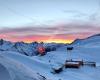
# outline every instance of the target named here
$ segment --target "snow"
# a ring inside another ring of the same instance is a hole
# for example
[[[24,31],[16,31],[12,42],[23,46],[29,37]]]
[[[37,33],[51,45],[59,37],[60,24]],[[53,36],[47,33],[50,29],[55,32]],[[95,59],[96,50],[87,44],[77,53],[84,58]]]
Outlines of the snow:
[[[0,59],[0,63],[5,66],[8,71],[10,74],[10,76],[11,80],[43,80],[41,76],[37,74],[36,70],[32,70],[32,69],[28,67],[28,65],[29,67],[28,62],[26,62],[27,61],[26,57],[25,60],[24,62],[24,57],[26,56],[23,56],[23,58],[21,54],[20,56],[21,56],[20,58],[19,56],[17,53],[15,53],[13,54],[12,52],[10,56],[8,56],[7,55],[9,55],[9,53],[7,53],[3,52],[2,54],[1,52]],[[16,61],[19,60],[23,60],[23,64],[21,61]],[[24,63],[25,61],[26,63],[28,64],[24,65]],[[14,56],[17,56],[18,55],[18,57],[15,58]],[[5,55],[7,56],[7,57],[3,56]],[[11,58],[12,57],[14,58]]]
[[[66,46],[60,48],[58,48],[57,51],[48,52],[47,55],[43,56],[36,56],[30,57],[19,54],[15,52],[10,51],[6,51],[0,52],[1,53],[0,56],[1,56],[0,59],[0,63],[3,64],[6,62],[6,61],[10,63],[9,66],[8,71],[10,67],[15,69],[10,72],[14,71],[13,74],[15,73],[17,74],[14,74],[21,78],[17,80],[31,80],[30,77],[32,77],[32,73],[36,74],[34,75],[35,77],[37,72],[38,73],[42,75],[51,80],[60,80],[58,79],[65,80],[67,79],[72,80],[87,80],[85,79],[92,80],[99,80],[100,78],[100,74],[97,73],[100,73],[100,67],[98,66],[95,68],[87,66],[80,67],[79,69],[64,69],[61,73],[57,74],[55,74],[51,73],[53,67],[55,66],[59,66],[63,65],[65,61],[67,58],[67,51],[65,49],[68,47]],[[86,61],[88,60],[98,62],[96,63],[100,64],[100,57],[99,59],[100,55],[99,53],[100,51],[100,47],[96,48],[87,48],[83,46],[83,48],[76,47],[76,49],[72,51],[72,53],[71,57],[76,59],[81,58]],[[3,63],[1,58],[5,58],[2,60],[6,60],[5,62],[4,61]],[[25,77],[20,77],[21,76],[27,76]],[[98,52],[94,52],[96,51],[98,50]],[[16,65],[13,67],[11,66]]]
[[[11,80],[10,74],[9,73],[5,67],[1,64],[0,65],[0,79],[5,80]]]
[[[28,56],[20,54],[20,52],[12,51],[13,50],[6,51],[8,50],[2,51],[0,51],[0,80],[2,79],[3,80],[36,80],[100,80],[100,43],[98,36],[95,36],[95,39],[94,37],[86,39],[84,43],[84,40],[83,42],[77,41],[79,42],[69,45],[74,47],[72,51],[70,51],[70,55],[68,54],[67,49],[68,46],[66,45],[62,45],[61,43],[61,46],[57,47],[56,51],[53,51],[47,52],[47,54],[43,56],[38,55],[36,56]],[[96,62],[96,67],[87,66],[87,65],[82,66],[81,65],[79,69],[67,68],[63,68],[63,71],[61,73],[57,74],[53,74],[52,71],[53,69],[51,68],[58,68],[62,66],[63,66],[66,61],[66,59],[68,59],[70,58],[69,57],[74,59],[72,60],[78,60],[89,61]],[[3,79],[5,77],[1,77],[3,76],[3,70],[6,77],[7,75],[8,79]],[[30,45],[32,46],[30,47],[31,49],[33,45],[30,44],[26,50],[26,52]],[[57,45],[56,45],[52,44],[52,46],[59,46]],[[24,43],[25,47],[27,47],[26,44],[25,45]],[[48,44],[48,46],[51,45],[51,44]],[[97,41],[97,42],[95,41],[96,39]],[[47,44],[44,45],[47,46]]]

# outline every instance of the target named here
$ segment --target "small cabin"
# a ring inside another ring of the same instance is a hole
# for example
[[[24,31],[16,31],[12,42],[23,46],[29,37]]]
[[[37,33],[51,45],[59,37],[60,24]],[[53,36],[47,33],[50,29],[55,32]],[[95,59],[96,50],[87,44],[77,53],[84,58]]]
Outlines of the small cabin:
[[[66,60],[65,65],[66,68],[78,68],[83,65],[83,60],[79,59],[73,59],[69,60]]]
[[[82,65],[78,62],[74,62],[70,61],[71,62],[66,62],[65,64],[65,68],[78,68]]]
[[[88,61],[84,62],[84,65],[93,66],[91,67],[96,67],[96,62],[91,62]]]
[[[73,47],[67,47],[67,50],[70,51],[74,49]]]

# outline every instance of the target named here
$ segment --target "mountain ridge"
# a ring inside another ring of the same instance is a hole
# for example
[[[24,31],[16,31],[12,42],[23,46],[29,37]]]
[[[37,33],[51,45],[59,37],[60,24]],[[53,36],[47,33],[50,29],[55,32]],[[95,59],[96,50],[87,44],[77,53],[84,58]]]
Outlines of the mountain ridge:
[[[32,56],[40,54],[38,52],[38,48],[37,50],[38,46],[44,46],[46,50],[46,52],[57,50],[56,49],[58,46],[59,48],[61,44],[53,43],[42,43],[34,42],[30,43],[20,42],[14,42],[8,41],[1,39],[0,40],[0,51],[13,51],[18,52],[27,56]]]
[[[86,44],[91,43],[100,42],[100,34],[95,34],[93,35],[83,39],[75,39],[71,44],[71,45],[74,44],[82,44],[80,43],[84,44],[88,43]]]

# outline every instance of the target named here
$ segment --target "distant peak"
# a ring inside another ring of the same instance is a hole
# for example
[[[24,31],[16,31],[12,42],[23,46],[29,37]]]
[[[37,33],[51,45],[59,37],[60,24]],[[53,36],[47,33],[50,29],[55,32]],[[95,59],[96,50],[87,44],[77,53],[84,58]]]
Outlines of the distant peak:
[[[0,41],[3,41],[3,39],[0,39]]]
[[[0,44],[1,46],[4,42],[4,40],[2,39],[0,39]]]

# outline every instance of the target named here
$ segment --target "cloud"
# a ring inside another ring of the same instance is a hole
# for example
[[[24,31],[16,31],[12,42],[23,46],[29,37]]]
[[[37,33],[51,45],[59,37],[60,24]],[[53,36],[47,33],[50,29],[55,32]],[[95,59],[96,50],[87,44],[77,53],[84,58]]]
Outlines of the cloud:
[[[85,32],[100,32],[100,26],[91,24],[87,24],[77,23],[73,22],[75,23],[61,24],[54,25],[48,26],[47,25],[41,26],[28,26],[17,28],[18,27],[14,28],[4,28],[0,29],[0,34],[11,34],[9,35],[14,34],[18,35],[19,33],[19,37],[21,35],[29,35],[27,34],[33,35],[31,34],[35,35],[33,34],[44,35],[59,34],[59,32],[62,34],[76,33]]]
[[[51,25],[47,26],[49,25],[34,26],[28,26],[17,28],[18,27],[10,28],[4,28],[0,29],[0,38],[3,38],[8,40],[23,41],[44,41],[56,39],[59,40],[73,40],[77,38],[84,38],[94,34],[100,33],[100,26],[98,25],[97,25],[90,23],[81,23],[71,22],[73,23],[57,24],[53,25],[49,26]]]

